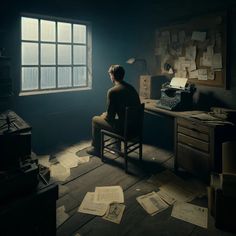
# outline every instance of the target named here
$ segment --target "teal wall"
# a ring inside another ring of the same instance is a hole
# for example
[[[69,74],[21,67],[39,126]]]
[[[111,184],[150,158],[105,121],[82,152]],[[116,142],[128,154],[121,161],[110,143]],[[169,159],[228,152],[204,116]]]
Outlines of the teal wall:
[[[0,10],[0,47],[5,47],[7,56],[11,57],[11,75],[13,79],[16,93],[11,99],[9,107],[14,110],[23,118],[32,125],[32,147],[35,152],[42,153],[52,149],[61,144],[72,144],[82,139],[90,139],[91,119],[95,114],[100,114],[105,110],[106,102],[106,91],[112,85],[107,75],[107,70],[110,64],[122,64],[126,70],[126,79],[138,89],[138,75],[142,72],[138,65],[129,65],[124,62],[131,57],[146,57],[151,74],[156,74],[156,63],[154,54],[155,38],[155,30],[179,19],[185,19],[205,13],[229,8],[234,1],[212,1],[208,0],[202,1],[138,1],[133,3],[126,1],[77,1],[73,0],[63,1],[47,1],[43,0],[37,2],[29,1],[7,2]],[[92,25],[93,63],[93,90],[29,96],[17,96],[20,79],[20,46],[19,21],[21,12],[31,13],[91,21]],[[208,106],[213,105],[223,105],[236,108],[236,72],[234,68],[235,60],[235,40],[236,25],[232,19],[232,30],[229,34],[232,42],[231,59],[230,64],[232,69],[230,73],[231,89],[227,91],[221,88],[203,87],[197,86],[197,98],[201,103],[203,108],[208,109],[204,107],[207,101]]]

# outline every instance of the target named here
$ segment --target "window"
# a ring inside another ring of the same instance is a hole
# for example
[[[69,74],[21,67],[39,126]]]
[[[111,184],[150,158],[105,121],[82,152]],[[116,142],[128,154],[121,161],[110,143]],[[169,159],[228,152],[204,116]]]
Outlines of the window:
[[[21,93],[26,94],[43,93],[87,89],[91,88],[92,79],[91,68],[91,32],[90,25],[87,23],[70,22],[62,20],[48,19],[39,17],[35,18],[23,16],[21,18]]]

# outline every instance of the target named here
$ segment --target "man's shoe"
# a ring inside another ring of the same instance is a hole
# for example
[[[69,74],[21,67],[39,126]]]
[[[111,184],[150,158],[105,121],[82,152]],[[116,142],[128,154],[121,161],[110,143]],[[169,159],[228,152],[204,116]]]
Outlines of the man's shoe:
[[[100,157],[100,150],[97,149],[93,147],[90,147],[86,150],[87,154],[88,154],[92,156],[96,156]]]

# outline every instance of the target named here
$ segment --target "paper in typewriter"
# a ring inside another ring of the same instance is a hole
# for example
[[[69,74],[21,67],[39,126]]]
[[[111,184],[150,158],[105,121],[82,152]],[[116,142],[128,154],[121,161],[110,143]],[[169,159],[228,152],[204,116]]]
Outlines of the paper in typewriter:
[[[174,88],[183,89],[184,89],[187,81],[187,78],[173,77],[170,83],[170,87]]]

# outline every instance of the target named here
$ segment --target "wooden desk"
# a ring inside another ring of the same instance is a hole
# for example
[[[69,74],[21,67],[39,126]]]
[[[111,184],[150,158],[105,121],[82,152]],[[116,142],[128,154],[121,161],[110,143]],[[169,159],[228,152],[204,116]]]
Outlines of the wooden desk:
[[[185,111],[179,112],[175,111],[171,111],[159,108],[155,106],[156,100],[145,99],[141,101],[145,103],[145,112],[155,115],[167,116],[173,118],[175,123],[174,138],[175,166],[176,171],[180,167],[184,168],[191,173],[200,177],[205,180],[209,180],[210,174],[211,171],[222,173],[222,143],[226,141],[235,139],[236,130],[235,126],[229,125],[222,125],[211,123],[207,123],[190,117],[191,115],[200,113],[203,111]]]

